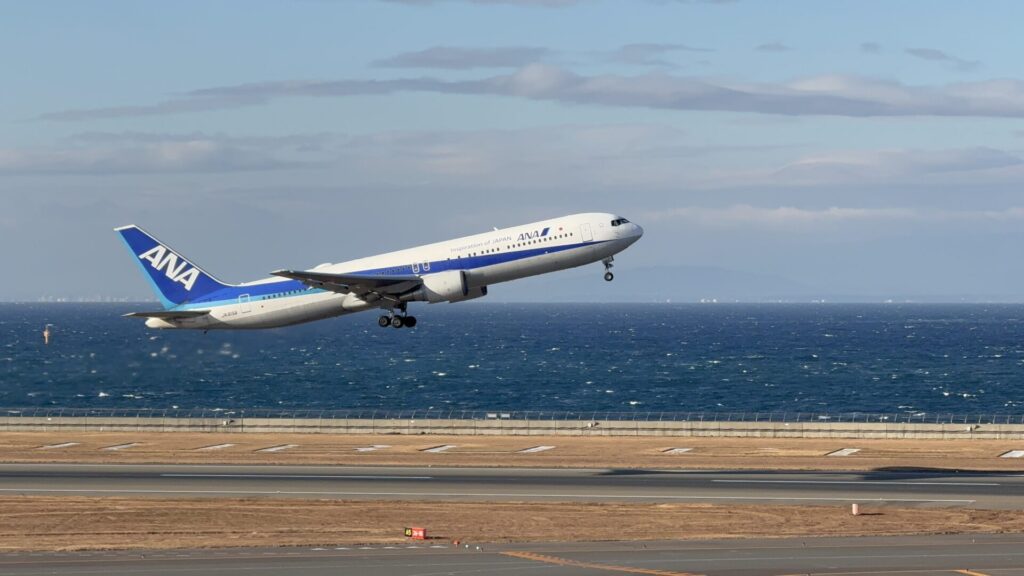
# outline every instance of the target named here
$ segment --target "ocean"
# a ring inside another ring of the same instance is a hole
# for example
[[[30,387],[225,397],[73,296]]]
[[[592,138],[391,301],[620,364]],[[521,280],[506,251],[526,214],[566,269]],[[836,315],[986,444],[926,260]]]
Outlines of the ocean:
[[[378,328],[375,314],[365,313],[272,331],[228,332],[153,331],[120,314],[153,304],[0,304],[0,408],[41,407],[195,409],[412,409],[680,412],[862,412],[904,414],[1018,414],[1024,404],[1024,305],[604,304],[569,305],[466,303],[416,306],[419,327],[411,329]],[[41,329],[52,323],[52,343],[44,346]]]

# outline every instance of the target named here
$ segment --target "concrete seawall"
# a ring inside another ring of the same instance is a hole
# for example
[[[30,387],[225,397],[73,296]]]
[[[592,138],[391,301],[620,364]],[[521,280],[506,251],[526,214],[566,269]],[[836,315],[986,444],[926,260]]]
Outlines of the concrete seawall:
[[[209,418],[115,417],[39,417],[15,416],[0,418],[0,432],[42,432],[71,431],[96,432],[198,432],[443,435],[525,435],[733,437],[792,438],[932,439],[1024,439],[1024,424],[954,424],[855,422],[774,422],[626,421],[467,419],[422,419],[418,420],[325,418],[321,419],[254,418],[219,419]]]

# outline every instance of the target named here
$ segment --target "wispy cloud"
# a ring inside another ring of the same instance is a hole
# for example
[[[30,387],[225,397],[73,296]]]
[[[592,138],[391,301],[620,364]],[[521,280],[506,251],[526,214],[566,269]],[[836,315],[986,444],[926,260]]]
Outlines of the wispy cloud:
[[[506,5],[546,7],[550,8],[567,6],[589,2],[593,2],[596,0],[383,0],[391,3],[421,6],[426,6],[448,2],[462,2],[481,5]],[[718,5],[735,4],[740,0],[646,0],[650,3],[655,4],[703,4]]]
[[[670,220],[682,220],[711,227],[745,227],[754,226],[789,230],[793,227],[828,226],[847,223],[954,222],[1013,222],[1024,221],[1024,207],[1012,207],[995,210],[954,210],[911,207],[847,207],[803,208],[791,206],[768,207],[740,204],[724,207],[681,207],[643,214],[642,218],[649,221]]]
[[[460,70],[482,68],[517,68],[540,61],[551,52],[548,49],[528,46],[479,48],[443,46],[436,46],[422,50],[402,53],[372,62],[375,67],[408,68],[441,69]]]
[[[695,47],[684,44],[672,43],[633,43],[624,45],[609,53],[602,53],[602,56],[611,61],[626,64],[648,66],[674,66],[672,62],[664,57],[667,55],[679,52],[690,52],[701,53],[714,52],[710,49]]]
[[[847,183],[883,182],[898,183],[910,180],[920,181],[926,177],[935,176],[946,178],[957,173],[972,173],[1024,166],[1024,160],[1018,156],[1005,151],[983,147],[936,150],[892,150],[842,151],[805,157],[788,164],[775,172],[774,177],[786,182],[819,185],[842,182]]]
[[[309,166],[311,162],[299,160],[289,155],[298,150],[307,152],[316,142],[316,137],[271,139],[241,138],[202,134],[108,133],[83,133],[59,145],[34,148],[0,148],[0,173],[19,174],[120,174],[134,173],[262,171]]]
[[[449,80],[433,77],[404,78],[384,80],[347,79],[327,81],[279,81],[233,85],[196,90],[157,104],[87,109],[76,109],[44,114],[39,119],[70,121],[122,117],[155,116],[260,105],[275,99],[292,97],[339,98],[360,95],[420,92],[473,95],[493,95],[576,104],[679,110],[733,111],[799,116],[826,115],[858,117],[875,116],[935,116],[1024,117],[1024,81],[1007,79],[925,86],[857,76],[816,76],[783,83],[749,83],[657,73],[630,76],[618,75],[581,75],[553,65],[532,64],[507,74],[468,80]]]
[[[583,0],[460,0],[474,4],[489,5],[514,5],[525,6],[558,7],[572,5],[580,2]],[[438,4],[448,0],[385,0],[385,1],[399,4],[416,5],[424,6]]]
[[[754,47],[755,50],[763,52],[776,52],[774,53],[790,51],[791,47],[779,42],[771,42],[767,43],[763,43]]]
[[[906,50],[906,53],[919,59],[947,64],[963,71],[970,71],[979,68],[981,64],[978,60],[968,60],[956,57],[938,49],[930,48],[911,48]]]

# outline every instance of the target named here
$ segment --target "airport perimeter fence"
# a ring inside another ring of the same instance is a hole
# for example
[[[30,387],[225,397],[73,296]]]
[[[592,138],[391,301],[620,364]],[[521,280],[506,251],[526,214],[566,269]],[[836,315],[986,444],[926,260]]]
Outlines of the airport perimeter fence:
[[[529,411],[485,410],[399,410],[365,409],[318,410],[240,409],[200,408],[186,409],[97,408],[28,407],[0,409],[0,417],[15,418],[93,418],[102,419],[125,418],[147,418],[197,420],[218,419],[316,420],[411,421],[423,420],[458,421],[482,421],[617,422],[769,423],[829,423],[846,424],[869,423],[892,424],[980,425],[989,424],[1024,425],[1024,413],[1015,414],[889,413],[848,412],[844,413],[784,412],[667,412],[645,411]]]

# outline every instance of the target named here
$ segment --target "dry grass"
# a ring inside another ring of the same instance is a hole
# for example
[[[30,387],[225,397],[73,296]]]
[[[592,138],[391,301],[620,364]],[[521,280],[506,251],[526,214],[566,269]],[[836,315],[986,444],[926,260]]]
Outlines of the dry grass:
[[[476,542],[579,541],[759,537],[1024,532],[1024,515],[1019,512],[954,509],[915,509],[879,508],[854,518],[847,507],[683,504],[401,502],[369,502],[256,499],[170,499],[24,496],[0,498],[0,550],[11,551],[135,548],[140,549],[313,545],[344,545],[404,542],[404,526],[424,526],[432,537]]]
[[[407,466],[438,465],[452,466],[543,467],[831,470],[863,471],[890,468],[926,468],[971,470],[1024,471],[1023,460],[998,458],[1000,454],[1013,449],[1024,449],[1024,440],[891,440],[644,437],[512,436],[443,436],[209,433],[43,432],[35,433],[5,433],[0,436],[0,462],[260,464]],[[829,457],[825,454],[843,448],[861,448],[860,452],[848,457]],[[424,453],[423,449],[442,444],[458,445],[454,450],[438,454]],[[297,448],[274,453],[257,452],[260,448],[293,443]],[[539,445],[553,445],[553,450],[530,454],[518,454],[519,450]],[[134,442],[140,445],[122,451],[103,451],[102,447]],[[41,451],[39,446],[78,441],[74,447]],[[663,451],[676,446],[694,449],[686,454],[666,455]],[[357,446],[390,445],[388,449],[358,453]],[[230,443],[231,448],[199,452],[200,447]]]
[[[686,538],[1024,532],[1024,513],[1013,511],[886,507],[867,511],[873,514],[853,517],[847,507],[680,504],[411,502],[366,502],[260,499],[191,499],[163,498],[0,496],[0,550],[45,550],[361,544],[402,542],[404,526],[423,525],[435,536],[481,542],[526,541],[679,539]],[[1024,449],[1024,441],[791,439],[651,437],[442,436],[197,433],[54,432],[0,434],[0,462],[261,464],[407,466],[443,465],[448,466],[838,470],[859,471],[898,468],[1022,471],[1024,461],[997,457],[1010,449]],[[458,446],[449,452],[430,454],[421,450],[444,443]],[[837,458],[825,455],[840,448],[861,448],[855,455]],[[553,445],[556,449],[528,455],[516,452],[536,445]],[[292,443],[298,447],[268,454],[257,449]],[[103,451],[102,447],[138,442],[126,451]],[[41,446],[76,441],[73,447],[42,451]],[[674,447],[693,448],[688,454],[666,455],[662,451]],[[358,453],[356,447],[390,445],[388,449]],[[201,452],[198,448],[231,443],[233,447]]]

